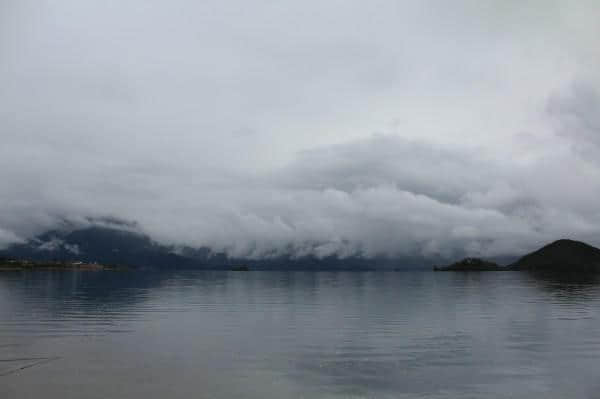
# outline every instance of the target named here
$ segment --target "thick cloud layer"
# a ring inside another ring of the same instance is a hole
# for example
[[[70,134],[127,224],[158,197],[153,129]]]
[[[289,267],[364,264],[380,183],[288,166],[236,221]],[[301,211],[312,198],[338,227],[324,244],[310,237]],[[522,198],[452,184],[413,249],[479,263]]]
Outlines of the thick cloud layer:
[[[263,257],[285,253],[346,256],[405,255],[503,255],[520,253],[551,239],[573,236],[600,246],[600,99],[600,60],[596,48],[600,7],[594,0],[573,6],[560,2],[377,2],[304,2],[300,3],[155,1],[108,2],[32,1],[4,1],[0,6],[0,247],[21,241],[68,221],[84,225],[108,216],[128,220],[159,242],[208,247],[238,256]]]

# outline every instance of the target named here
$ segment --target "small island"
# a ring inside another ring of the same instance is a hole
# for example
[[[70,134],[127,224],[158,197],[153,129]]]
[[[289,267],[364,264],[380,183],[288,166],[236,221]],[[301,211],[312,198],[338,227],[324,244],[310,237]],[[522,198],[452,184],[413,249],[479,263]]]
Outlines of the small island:
[[[493,262],[485,260],[478,258],[466,258],[462,260],[446,266],[434,267],[434,271],[501,271],[508,269],[499,265]]]
[[[466,258],[458,262],[446,266],[438,267],[434,267],[434,271],[531,271],[566,272],[600,272],[600,249],[594,247],[588,244],[578,241],[566,239],[562,239],[553,242],[535,251],[523,256],[513,263],[507,266],[502,266],[490,261],[477,258]]]

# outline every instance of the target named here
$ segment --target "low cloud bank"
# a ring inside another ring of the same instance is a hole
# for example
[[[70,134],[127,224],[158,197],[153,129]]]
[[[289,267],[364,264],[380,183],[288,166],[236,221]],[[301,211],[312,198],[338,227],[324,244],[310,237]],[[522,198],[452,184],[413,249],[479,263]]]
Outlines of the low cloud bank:
[[[262,258],[285,254],[325,256],[456,256],[460,254],[495,256],[521,253],[547,241],[563,237],[573,237],[600,245],[600,212],[596,204],[600,195],[600,162],[591,153],[598,155],[598,128],[594,121],[600,110],[595,97],[578,89],[551,100],[548,111],[555,119],[570,122],[535,144],[523,141],[526,156],[518,156],[508,148],[499,148],[495,151],[465,146],[443,146],[387,134],[302,152],[283,167],[260,173],[221,173],[190,168],[156,167],[151,163],[121,161],[101,170],[102,160],[92,157],[76,159],[84,165],[79,169],[50,163],[43,169],[17,168],[18,162],[3,159],[2,178],[12,184],[1,187],[4,203],[0,213],[0,245],[6,246],[27,239],[40,232],[68,222],[80,226],[96,224],[106,216],[138,222],[130,228],[146,233],[160,243],[206,247],[238,257]]]

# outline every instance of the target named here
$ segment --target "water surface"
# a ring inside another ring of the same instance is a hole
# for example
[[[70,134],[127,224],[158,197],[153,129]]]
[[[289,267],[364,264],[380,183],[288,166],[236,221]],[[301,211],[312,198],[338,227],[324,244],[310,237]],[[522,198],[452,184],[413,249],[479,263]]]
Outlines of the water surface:
[[[332,398],[600,398],[600,285],[594,277],[533,276],[519,272],[473,273],[384,272],[36,272],[0,274],[0,398],[16,398]]]

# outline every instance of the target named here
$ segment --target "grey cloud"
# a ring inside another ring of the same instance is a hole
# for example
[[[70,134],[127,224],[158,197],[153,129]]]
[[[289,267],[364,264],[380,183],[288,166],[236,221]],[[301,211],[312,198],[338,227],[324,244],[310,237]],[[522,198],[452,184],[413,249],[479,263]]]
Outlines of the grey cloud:
[[[288,254],[299,256],[306,254],[348,256],[402,255],[451,256],[463,253],[491,255],[510,254],[565,233],[588,238],[598,234],[598,218],[592,214],[580,213],[565,202],[562,209],[556,206],[554,190],[529,192],[520,179],[522,173],[537,174],[529,178],[545,181],[544,169],[534,165],[526,170],[497,165],[472,151],[445,149],[422,142],[414,142],[391,136],[373,136],[372,138],[302,153],[297,160],[270,177],[230,176],[223,184],[201,185],[181,185],[181,175],[169,176],[153,183],[131,178],[132,170],[122,170],[119,175],[111,175],[111,181],[93,180],[80,183],[78,189],[86,193],[95,192],[93,202],[86,204],[80,195],[64,199],[52,213],[78,216],[109,214],[139,221],[139,228],[161,242],[206,246],[238,256],[261,257]],[[152,194],[139,196],[132,190],[117,190],[137,180]],[[594,198],[598,184],[586,190],[580,189],[579,196]],[[65,189],[59,185],[45,195],[52,198]],[[415,179],[415,170],[421,178]]]
[[[462,253],[496,255],[518,252],[566,235],[600,244],[597,200],[600,196],[600,172],[597,161],[598,135],[598,60],[594,52],[600,7],[593,0],[580,3],[583,14],[557,3],[406,1],[289,3],[226,1],[181,1],[82,2],[78,1],[42,2],[23,0],[2,2],[0,16],[0,246],[26,239],[51,228],[106,223],[106,216],[139,223],[127,228],[146,233],[159,242],[208,247],[240,256],[263,257],[284,253],[349,256]],[[573,75],[590,77],[584,83],[569,89]],[[528,140],[514,134],[530,131]],[[548,129],[548,117],[556,123]]]
[[[283,175],[280,182],[299,188],[318,189],[333,188],[345,191],[380,185],[392,185],[402,190],[431,197],[444,202],[457,203],[467,194],[487,186],[497,167],[491,162],[477,156],[476,149],[460,148],[452,149],[429,143],[408,140],[393,136],[377,135],[370,138],[350,143],[309,151],[304,151],[289,167],[282,171]]]
[[[559,134],[570,140],[575,149],[593,158],[597,155],[597,151],[600,150],[600,95],[597,89],[589,84],[582,82],[578,82],[571,85],[569,89],[556,94],[549,100],[547,109],[551,116],[553,116],[558,128]]]

